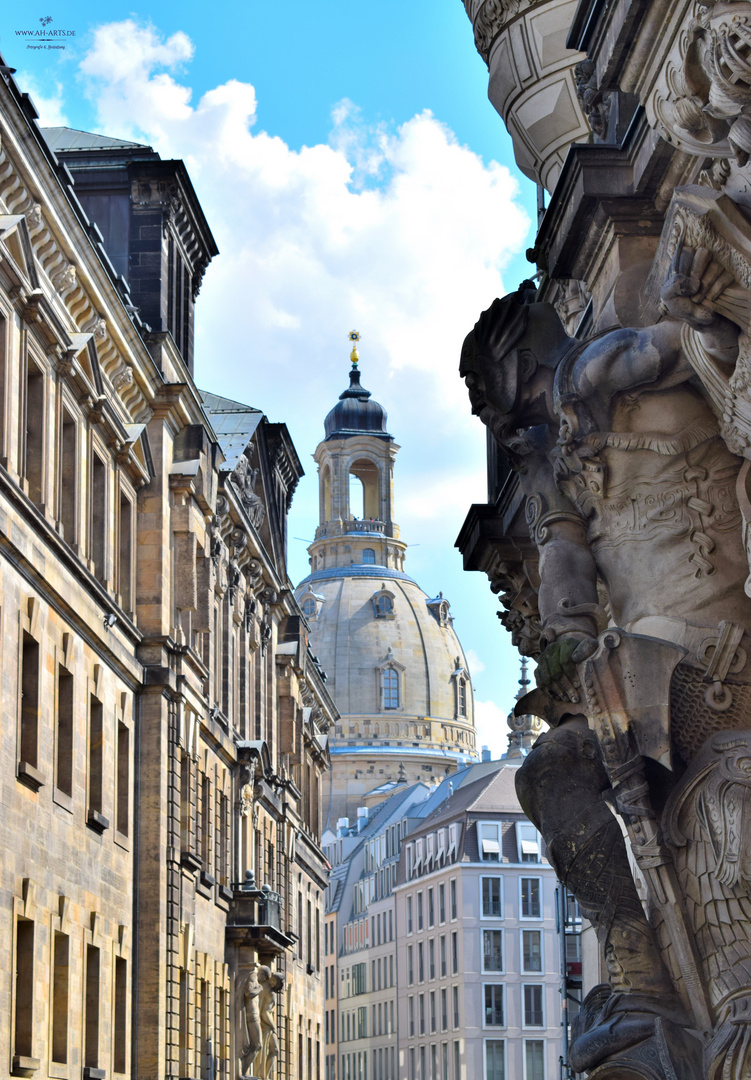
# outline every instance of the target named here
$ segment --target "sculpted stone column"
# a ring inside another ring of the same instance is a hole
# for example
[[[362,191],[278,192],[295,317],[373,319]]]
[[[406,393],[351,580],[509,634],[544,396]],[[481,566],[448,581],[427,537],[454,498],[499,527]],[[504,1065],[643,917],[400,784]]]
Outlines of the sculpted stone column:
[[[538,658],[537,689],[518,703],[517,712],[541,715],[550,725],[518,770],[518,797],[545,838],[551,862],[596,928],[610,978],[587,997],[574,1027],[569,1062],[598,1080],[746,1080],[751,1074],[751,754],[751,600],[748,594],[748,464],[751,460],[751,403],[747,335],[751,310],[751,225],[729,200],[706,188],[677,193],[651,279],[665,317],[652,327],[616,329],[581,342],[568,337],[552,305],[537,302],[531,282],[484,311],[463,347],[461,365],[473,408],[508,455],[524,497],[527,528],[538,553],[536,599],[514,615],[535,632],[516,634]],[[621,819],[648,895],[640,902],[616,815]]]

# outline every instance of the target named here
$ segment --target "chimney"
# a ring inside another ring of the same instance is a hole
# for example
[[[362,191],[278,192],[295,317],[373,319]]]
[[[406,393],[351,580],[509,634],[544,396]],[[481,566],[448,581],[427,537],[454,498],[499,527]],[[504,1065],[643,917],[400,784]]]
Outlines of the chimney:
[[[491,752],[488,746],[483,745],[481,749],[481,762],[487,762],[491,760]]]

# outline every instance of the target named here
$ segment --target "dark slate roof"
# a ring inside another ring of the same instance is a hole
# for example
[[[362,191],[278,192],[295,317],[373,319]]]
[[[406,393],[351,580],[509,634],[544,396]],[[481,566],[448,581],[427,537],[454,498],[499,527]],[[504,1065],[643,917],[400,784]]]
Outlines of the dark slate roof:
[[[360,385],[360,370],[353,366],[350,372],[350,386],[339,396],[339,401],[324,419],[325,440],[345,438],[365,433],[390,441],[394,438],[386,431],[387,415],[386,411],[378,402],[371,400],[372,394]]]
[[[249,442],[263,417],[263,413],[247,405],[204,391],[199,391],[206,412],[217,435],[225,460],[222,470],[231,472],[235,469]]]
[[[54,151],[77,150],[87,150],[142,149],[152,151],[151,147],[145,144],[110,137],[66,127],[46,127],[41,129],[48,146]]]

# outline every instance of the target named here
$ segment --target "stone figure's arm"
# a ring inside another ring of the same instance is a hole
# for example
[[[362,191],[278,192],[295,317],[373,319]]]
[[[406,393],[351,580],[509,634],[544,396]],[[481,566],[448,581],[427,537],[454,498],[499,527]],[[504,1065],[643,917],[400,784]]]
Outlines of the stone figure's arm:
[[[573,379],[576,392],[590,407],[596,416],[598,403],[607,407],[613,395],[645,387],[664,389],[688,379],[695,373],[682,348],[683,322],[695,330],[707,354],[724,364],[733,365],[737,359],[739,327],[715,310],[713,302],[733,279],[711,256],[705,248],[691,249],[678,246],[661,292],[660,307],[671,318],[650,327],[618,329],[592,342],[575,363]]]
[[[540,584],[538,594],[538,605],[542,630],[540,641],[543,648],[536,674],[538,685],[562,700],[577,700],[575,661],[571,659],[575,653],[590,655],[596,645],[598,602],[596,565],[588,543],[586,522],[556,486],[553,468],[549,458],[538,458],[535,464],[521,479],[528,494],[526,512],[531,538],[538,548]]]

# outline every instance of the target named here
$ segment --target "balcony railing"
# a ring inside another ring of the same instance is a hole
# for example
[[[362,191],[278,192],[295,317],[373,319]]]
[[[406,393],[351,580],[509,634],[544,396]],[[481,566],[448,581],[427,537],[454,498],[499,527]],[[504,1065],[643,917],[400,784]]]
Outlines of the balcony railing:
[[[318,526],[315,535],[315,540],[327,536],[336,536],[354,533],[371,533],[386,534],[386,523],[378,519],[351,519],[340,522],[328,522]]]

